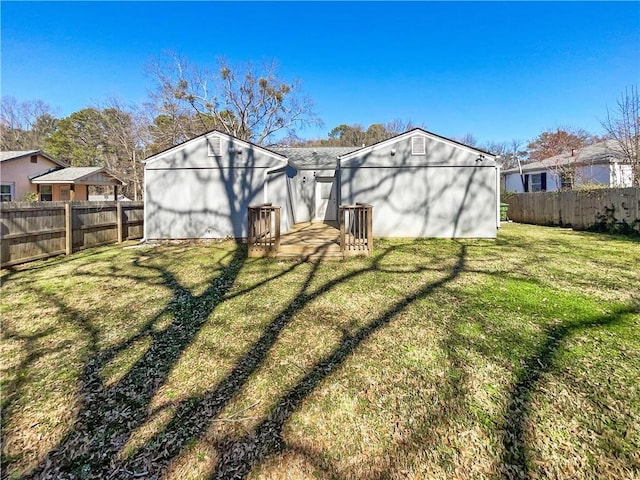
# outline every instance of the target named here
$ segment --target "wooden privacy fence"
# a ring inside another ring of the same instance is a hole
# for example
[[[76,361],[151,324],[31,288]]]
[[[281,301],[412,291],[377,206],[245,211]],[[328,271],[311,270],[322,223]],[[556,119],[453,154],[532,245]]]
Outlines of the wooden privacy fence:
[[[354,205],[340,205],[340,245],[343,256],[356,255],[369,255],[373,252],[372,205],[357,203]]]
[[[627,225],[640,232],[640,187],[604,189],[584,191],[550,192],[513,194],[501,199],[509,205],[507,213],[509,219],[517,222],[541,225],[549,225],[570,226],[576,229],[589,229],[605,226]]]
[[[2,202],[0,206],[0,252],[1,266],[4,267],[61,254],[69,254],[84,248],[143,237],[143,202]]]
[[[275,256],[280,248],[280,206],[274,206],[270,203],[248,206],[248,257]]]

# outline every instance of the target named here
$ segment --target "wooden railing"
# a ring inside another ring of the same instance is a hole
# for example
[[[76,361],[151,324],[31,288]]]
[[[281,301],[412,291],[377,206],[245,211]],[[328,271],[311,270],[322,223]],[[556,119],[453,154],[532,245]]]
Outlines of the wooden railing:
[[[372,205],[357,203],[354,205],[340,205],[340,245],[343,256],[358,255],[364,255],[369,256],[373,252]]]
[[[248,257],[275,256],[280,248],[280,207],[267,203],[266,204],[256,205],[248,207]]]

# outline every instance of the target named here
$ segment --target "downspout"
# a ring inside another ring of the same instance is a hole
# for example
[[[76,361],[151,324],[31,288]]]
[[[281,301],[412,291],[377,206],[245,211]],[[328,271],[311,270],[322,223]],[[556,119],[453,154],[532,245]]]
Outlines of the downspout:
[[[523,192],[526,192],[525,185],[525,181],[522,169],[521,161],[519,156],[517,154],[516,157],[518,163],[519,173],[520,175]]]

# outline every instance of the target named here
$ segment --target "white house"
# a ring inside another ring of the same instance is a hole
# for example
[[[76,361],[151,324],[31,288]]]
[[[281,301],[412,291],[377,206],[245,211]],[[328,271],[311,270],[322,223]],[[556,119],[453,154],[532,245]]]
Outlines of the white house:
[[[522,165],[521,169],[517,167],[502,171],[502,184],[505,191],[519,193],[525,192],[554,191],[589,185],[600,185],[611,188],[632,186],[633,180],[632,166],[625,161],[618,144],[610,139],[567,153],[548,158],[541,161]]]
[[[373,235],[381,237],[495,238],[498,226],[498,194],[499,178],[494,155],[420,129],[415,129],[384,141],[364,148],[288,148],[268,149],[216,131],[209,132],[151,157],[145,161],[145,238],[152,239],[247,237],[247,209],[250,205],[266,203],[281,207],[281,227],[284,234],[296,223],[337,221],[339,205],[359,202],[373,205]]]

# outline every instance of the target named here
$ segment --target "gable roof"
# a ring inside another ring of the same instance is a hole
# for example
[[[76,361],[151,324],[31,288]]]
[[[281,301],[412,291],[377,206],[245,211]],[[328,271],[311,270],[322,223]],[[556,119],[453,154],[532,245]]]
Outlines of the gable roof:
[[[251,149],[258,149],[286,163],[287,159],[278,153],[274,151],[248,141],[242,140],[238,138],[215,129],[214,129],[200,135],[185,141],[177,145],[168,148],[149,157],[142,161],[143,164],[151,163],[164,155],[173,151],[177,151],[189,144],[194,143],[206,137],[213,136],[219,136],[224,138],[228,141],[231,141],[239,144]]]
[[[363,147],[342,156],[341,156],[340,160],[346,160],[362,153],[385,147],[396,142],[405,137],[409,137],[418,133],[430,139],[443,142],[455,147],[464,149],[471,152],[490,156],[493,160],[496,156],[487,151],[461,143],[461,142],[444,137],[420,128],[415,128],[390,138],[368,146]]]
[[[287,158],[294,167],[303,170],[327,170],[336,168],[338,159],[342,156],[354,152],[362,147],[278,147],[271,150]]]
[[[43,157],[62,167],[69,167],[66,163],[56,159],[47,154],[43,150],[39,150],[34,150],[10,151],[4,151],[0,152],[0,161],[3,162],[7,161],[14,160],[26,157],[30,157],[33,155],[38,155]]]
[[[80,184],[111,184],[124,185],[124,182],[103,167],[70,167],[61,169],[38,176],[32,179],[32,183],[57,183]]]
[[[590,145],[573,152],[573,156],[571,153],[564,153],[541,160],[522,165],[522,171],[525,172],[550,170],[556,168],[572,164],[579,165],[585,165],[608,164],[614,162],[624,162],[624,158],[621,150],[618,144],[613,141],[609,140]],[[521,172],[518,167],[502,170],[502,174],[517,173]]]

